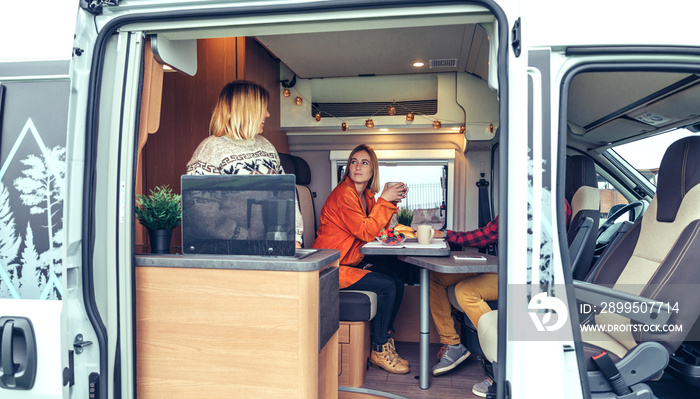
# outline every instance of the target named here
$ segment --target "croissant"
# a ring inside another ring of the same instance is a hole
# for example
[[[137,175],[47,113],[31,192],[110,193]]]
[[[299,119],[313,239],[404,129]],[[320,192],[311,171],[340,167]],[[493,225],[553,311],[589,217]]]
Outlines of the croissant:
[[[415,230],[409,226],[404,225],[400,224],[396,224],[398,225],[394,226],[394,230],[404,234],[405,237],[410,238],[414,238],[416,237]]]

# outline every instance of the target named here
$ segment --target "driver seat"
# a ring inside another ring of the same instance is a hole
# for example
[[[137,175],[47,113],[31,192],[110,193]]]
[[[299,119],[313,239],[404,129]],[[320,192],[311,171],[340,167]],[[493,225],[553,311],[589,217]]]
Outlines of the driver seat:
[[[634,225],[610,250],[590,277],[593,284],[574,281],[577,299],[600,307],[602,302],[627,304],[654,303],[669,303],[674,310],[662,309],[656,313],[630,312],[625,314],[601,313],[594,316],[596,326],[614,326],[606,331],[597,330],[581,331],[589,383],[593,398],[655,398],[644,381],[659,377],[669,362],[669,355],[677,350],[700,315],[700,273],[696,273],[700,260],[700,168],[700,137],[685,137],[669,146],[659,168],[657,192],[646,212]],[[479,338],[486,357],[491,361],[497,358],[497,311],[493,311],[480,318],[478,329]],[[593,357],[605,350],[622,378],[616,381],[610,380],[599,370]],[[682,329],[662,333],[642,327],[655,325],[682,326]]]
[[[570,248],[584,224],[592,221],[592,225],[586,227],[589,233],[585,236],[583,243],[576,245],[578,256],[572,258],[572,270],[574,279],[583,280],[590,270],[595,250],[596,239],[600,217],[600,197],[597,182],[597,177],[593,160],[589,157],[577,155],[578,156],[567,156],[566,161],[565,198],[570,204],[572,211],[567,234],[568,244]],[[588,222],[586,218],[592,219]]]

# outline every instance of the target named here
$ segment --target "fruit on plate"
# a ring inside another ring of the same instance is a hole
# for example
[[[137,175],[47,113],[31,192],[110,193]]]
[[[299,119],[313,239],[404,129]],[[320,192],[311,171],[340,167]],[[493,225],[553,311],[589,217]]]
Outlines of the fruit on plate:
[[[382,243],[386,245],[401,245],[405,240],[405,235],[398,231],[393,228],[384,228],[378,233],[377,239]]]
[[[394,226],[394,230],[404,234],[405,237],[410,238],[416,238],[415,230],[412,227],[401,224],[398,224]]]

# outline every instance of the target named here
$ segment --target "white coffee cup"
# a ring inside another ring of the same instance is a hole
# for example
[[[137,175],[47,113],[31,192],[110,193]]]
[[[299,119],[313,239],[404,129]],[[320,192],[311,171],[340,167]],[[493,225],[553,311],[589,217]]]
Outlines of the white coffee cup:
[[[434,230],[431,225],[423,224],[422,225],[418,225],[416,230],[417,234],[418,243],[423,245],[430,244],[434,236]]]

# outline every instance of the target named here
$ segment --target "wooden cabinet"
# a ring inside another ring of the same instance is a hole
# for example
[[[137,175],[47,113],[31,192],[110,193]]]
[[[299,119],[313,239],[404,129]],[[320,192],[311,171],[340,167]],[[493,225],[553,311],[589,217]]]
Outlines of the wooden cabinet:
[[[179,399],[202,398],[337,398],[338,374],[338,336],[337,331],[319,352],[319,271],[300,272],[286,271],[244,270],[137,266],[135,276],[136,298],[137,392],[140,399],[157,398]]]

